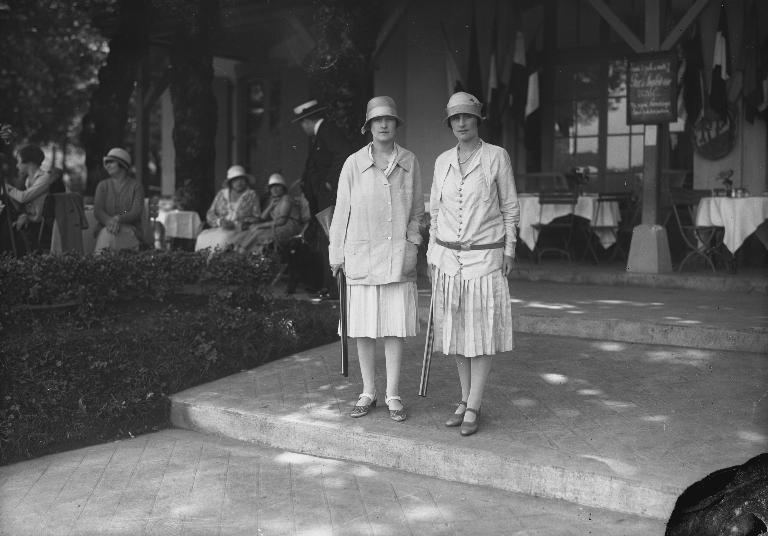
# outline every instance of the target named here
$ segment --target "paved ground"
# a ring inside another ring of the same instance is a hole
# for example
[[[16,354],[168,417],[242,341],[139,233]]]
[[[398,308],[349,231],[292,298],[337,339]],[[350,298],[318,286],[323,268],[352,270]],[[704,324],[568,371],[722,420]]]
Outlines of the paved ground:
[[[410,417],[404,424],[392,423],[382,408],[355,422],[346,416],[359,391],[355,346],[351,345],[350,379],[338,375],[338,343],[321,347],[177,395],[174,410],[179,423],[260,443],[261,447],[182,430],[172,430],[0,467],[0,535],[183,534],[318,535],[363,534],[646,535],[663,534],[663,522],[680,490],[713,470],[738,463],[768,449],[768,352],[740,352],[616,341],[609,332],[595,338],[518,333],[516,351],[496,358],[478,435],[466,439],[441,425],[459,394],[453,362],[435,356],[427,399],[416,396],[423,341],[420,336],[407,343],[401,389]],[[573,286],[565,284],[513,282],[517,311],[560,329],[590,324],[617,327],[628,324],[669,329],[720,329],[734,337],[766,332],[766,294],[676,291],[654,288]],[[655,520],[601,510],[605,503],[655,516]],[[563,497],[594,506],[582,506],[543,497]],[[383,363],[378,364],[378,389],[383,393]],[[552,323],[554,315],[574,321]]]
[[[488,535],[521,536],[610,535],[645,536],[664,532],[660,522],[482,487],[443,481],[375,467],[257,447],[230,440],[179,430],[171,430],[61,454],[0,468],[0,534],[11,536],[44,535],[128,535],[359,536]]]

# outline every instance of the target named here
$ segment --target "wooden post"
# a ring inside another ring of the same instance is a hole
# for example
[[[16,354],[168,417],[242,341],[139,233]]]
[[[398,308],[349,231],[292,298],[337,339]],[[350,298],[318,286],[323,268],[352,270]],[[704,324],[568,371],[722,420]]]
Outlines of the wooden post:
[[[659,190],[664,144],[668,143],[668,124],[663,124],[647,125],[644,146],[643,184],[642,193],[642,223],[634,229],[626,269],[631,272],[652,273],[663,273],[672,271],[671,260],[666,229],[659,225]],[[645,0],[645,52],[660,51],[662,32],[662,19],[661,0]]]
[[[145,108],[144,103],[145,95],[148,85],[148,77],[146,59],[139,61],[137,79],[135,105],[136,127],[134,149],[134,166],[136,174],[136,179],[144,186],[145,195],[149,195],[149,178],[147,162],[148,146],[148,130],[149,122],[148,113]]]

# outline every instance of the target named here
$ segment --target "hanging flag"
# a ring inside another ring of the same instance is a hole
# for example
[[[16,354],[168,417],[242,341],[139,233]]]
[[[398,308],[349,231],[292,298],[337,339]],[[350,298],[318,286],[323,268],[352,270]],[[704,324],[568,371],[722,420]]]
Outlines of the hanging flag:
[[[745,115],[746,120],[752,123],[759,112],[759,108],[764,101],[766,96],[763,92],[763,80],[767,78],[759,45],[758,14],[755,0],[747,12],[744,21],[744,74],[743,91]]]
[[[689,38],[683,42],[683,52],[685,60],[685,70],[683,74],[683,87],[682,91],[686,118],[689,123],[695,123],[701,115],[704,101],[704,90],[703,75],[704,69],[700,31],[699,32],[698,25],[694,25]]]
[[[475,6],[474,0],[471,5],[472,13],[472,17],[470,33],[469,59],[468,72],[466,80],[466,90],[480,100],[484,97],[482,77],[480,66],[480,60],[477,37]]]
[[[487,137],[490,142],[496,144],[501,143],[502,132],[502,114],[498,104],[499,92],[499,85],[497,69],[497,54],[499,37],[498,30],[498,15],[499,1],[496,0],[492,24],[493,28],[490,42],[491,50],[489,64],[489,75],[487,87],[486,102]]]
[[[513,115],[518,121],[523,121],[525,117],[525,113],[529,73],[527,68],[525,44],[525,38],[523,32],[518,30],[515,36],[514,54],[509,75],[509,105],[512,109]]]
[[[448,98],[456,92],[464,90],[464,85],[458,66],[455,52],[450,45],[448,40],[447,33],[443,24],[441,22],[441,27],[445,49],[445,58]]]
[[[526,118],[537,110],[540,106],[539,93],[539,74],[537,70],[530,73],[528,79],[528,83],[526,96],[525,115]]]
[[[687,112],[685,107],[684,90],[684,81],[687,64],[682,45],[678,45],[678,59],[677,82],[677,120],[669,125],[670,132],[684,132],[687,118]]]
[[[710,108],[714,111],[722,118],[726,118],[728,107],[727,82],[730,77],[731,72],[727,17],[724,5],[721,5],[719,19],[718,28],[715,39],[712,76],[710,88]]]

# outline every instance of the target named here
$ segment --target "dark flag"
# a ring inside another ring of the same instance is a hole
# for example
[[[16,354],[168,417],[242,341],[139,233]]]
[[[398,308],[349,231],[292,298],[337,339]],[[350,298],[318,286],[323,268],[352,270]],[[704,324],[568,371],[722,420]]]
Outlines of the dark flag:
[[[715,39],[715,43],[713,57],[713,67],[710,91],[710,108],[722,118],[727,118],[728,104],[727,83],[731,74],[731,65],[728,34],[728,28],[727,17],[725,7],[721,4],[718,27]]]
[[[766,78],[766,71],[759,44],[759,38],[757,2],[753,1],[744,21],[744,77],[743,90],[746,120],[752,123],[766,99],[763,88],[763,82]]]
[[[468,74],[466,80],[466,91],[470,93],[480,100],[484,97],[482,77],[480,66],[480,60],[477,37],[476,22],[475,3],[472,1],[472,18],[470,34],[470,40]]]
[[[496,0],[494,11],[494,16],[492,21],[493,27],[490,44],[491,48],[489,67],[489,73],[486,98],[486,119],[488,127],[488,138],[491,143],[498,144],[501,142],[502,112],[499,105],[499,84],[497,66],[497,56],[499,36],[498,35],[498,0]]]
[[[704,101],[704,91],[703,76],[704,68],[701,38],[698,25],[694,25],[691,36],[683,43],[683,47],[685,63],[685,70],[683,74],[682,85],[682,93],[685,106],[685,114],[687,121],[691,124],[695,123],[699,118],[701,114]]]
[[[459,70],[455,52],[449,43],[447,33],[442,23],[441,24],[441,28],[444,42],[447,84],[448,97],[450,97],[453,93],[464,90],[464,84]]]
[[[529,73],[527,67],[525,44],[525,38],[523,32],[518,30],[515,35],[514,53],[509,78],[509,104],[512,110],[513,116],[517,121],[522,123],[525,118],[525,114]]]

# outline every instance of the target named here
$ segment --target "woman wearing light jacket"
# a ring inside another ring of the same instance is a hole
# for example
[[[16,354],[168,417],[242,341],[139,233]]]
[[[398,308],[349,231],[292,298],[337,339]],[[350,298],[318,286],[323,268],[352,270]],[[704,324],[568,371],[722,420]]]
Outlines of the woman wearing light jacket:
[[[363,386],[363,391],[351,413],[350,417],[363,417],[377,402],[374,372],[375,340],[383,337],[387,376],[385,402],[394,421],[406,420],[406,411],[399,394],[399,377],[404,337],[418,334],[416,274],[417,249],[421,241],[419,223],[424,211],[419,163],[413,153],[395,143],[396,129],[402,122],[393,99],[383,96],[372,98],[368,103],[366,117],[362,132],[370,130],[373,141],[346,159],[340,175],[335,210],[330,229],[329,261],[334,275],[340,270],[344,271],[347,283],[348,308],[347,313],[348,336],[356,339]]]
[[[447,105],[446,121],[458,141],[458,145],[441,154],[436,160],[430,199],[431,227],[427,257],[432,275],[434,342],[433,349],[456,357],[462,397],[457,409],[446,422],[446,426],[461,426],[461,435],[471,435],[477,431],[483,394],[494,354],[512,350],[513,340],[510,294],[506,277],[512,268],[516,243],[516,228],[519,222],[519,207],[509,155],[503,148],[483,142],[477,130],[481,121],[481,103],[471,94],[461,92],[453,94]]]

